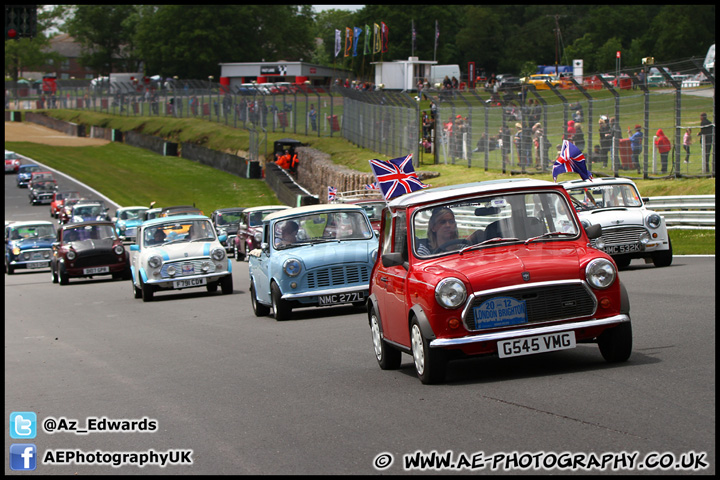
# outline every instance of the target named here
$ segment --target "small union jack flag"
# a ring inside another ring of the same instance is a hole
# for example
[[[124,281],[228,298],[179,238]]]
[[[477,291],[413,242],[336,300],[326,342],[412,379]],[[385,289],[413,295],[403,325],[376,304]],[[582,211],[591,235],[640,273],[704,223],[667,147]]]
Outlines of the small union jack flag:
[[[380,190],[380,188],[377,183],[377,182],[374,183],[365,185],[365,189],[372,190]]]
[[[330,186],[328,186],[328,202],[330,203],[336,200],[337,194],[337,188]]]
[[[420,181],[415,172],[412,163],[412,154],[407,155],[409,156],[392,159],[388,162],[375,159],[369,161],[378,185],[387,201],[397,196],[429,187]]]
[[[583,153],[573,144],[566,140],[564,140],[558,157],[553,166],[553,177],[554,181],[557,181],[557,175],[564,173],[578,173],[583,180],[592,180],[592,174],[587,169],[585,157]]]

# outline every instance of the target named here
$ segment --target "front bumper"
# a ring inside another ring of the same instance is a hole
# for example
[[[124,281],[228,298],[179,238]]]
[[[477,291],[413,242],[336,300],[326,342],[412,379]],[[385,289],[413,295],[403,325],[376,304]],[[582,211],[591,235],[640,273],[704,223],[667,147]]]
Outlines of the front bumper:
[[[599,328],[608,328],[623,323],[632,321],[627,314],[620,314],[611,317],[566,323],[557,324],[528,328],[517,329],[471,335],[457,338],[442,338],[433,340],[429,343],[431,348],[449,347],[454,347],[485,342],[494,342],[516,338],[568,331],[576,331],[582,329]]]

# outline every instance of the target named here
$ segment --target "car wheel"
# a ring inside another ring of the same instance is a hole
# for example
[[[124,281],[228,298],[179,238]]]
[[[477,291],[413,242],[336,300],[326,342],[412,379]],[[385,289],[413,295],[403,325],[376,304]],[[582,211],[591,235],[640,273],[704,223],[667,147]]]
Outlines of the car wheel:
[[[654,266],[659,267],[666,267],[671,265],[673,257],[672,245],[668,237],[669,249],[664,251],[660,251],[653,254],[652,258]]]
[[[275,318],[276,320],[281,321],[289,319],[291,314],[292,308],[286,300],[282,300],[280,290],[276,283],[272,283],[271,288],[271,292],[272,302]]]
[[[429,342],[423,335],[417,319],[413,319],[410,330],[411,347],[415,368],[418,377],[423,384],[432,384],[440,382],[444,379],[445,369],[446,363],[443,351],[430,349]]]
[[[136,286],[132,278],[131,279],[131,283],[133,291],[133,295],[135,299],[138,299],[142,297],[142,290]]]
[[[621,255],[613,257],[613,258],[618,268],[618,269],[622,269],[626,268],[630,265],[631,261],[631,257],[628,255]]]
[[[217,291],[218,286],[218,282],[211,282],[213,283],[208,283],[206,286],[207,291],[211,293],[213,293]]]
[[[55,267],[51,264],[51,277],[52,283],[57,284],[59,280],[58,279],[57,271]]]
[[[270,307],[267,306],[258,302],[256,294],[256,290],[253,282],[251,280],[250,290],[251,302],[255,316],[260,317],[269,315],[270,311]]]
[[[153,300],[154,290],[153,286],[144,283],[141,277],[140,282],[142,294],[142,298],[144,302],[148,302]]]
[[[399,369],[401,362],[401,352],[390,346],[383,340],[378,317],[375,308],[373,308],[370,315],[370,323],[373,345],[376,359],[381,369],[386,370]]]
[[[220,281],[221,290],[223,295],[232,294],[233,292],[233,282],[232,275],[228,275],[223,278]]]
[[[69,283],[69,278],[67,274],[67,272],[64,266],[64,264],[61,264],[58,268],[58,274],[59,284],[62,285],[68,285]]]
[[[14,268],[8,261],[6,257],[5,266],[5,273],[9,275],[12,275],[14,272]]]
[[[239,253],[237,245],[235,244],[233,247],[233,256],[236,262],[240,262],[241,260],[239,257]]]
[[[606,330],[598,337],[598,345],[603,358],[610,363],[617,363],[627,361],[631,354],[632,348],[632,328],[630,322],[627,322]]]

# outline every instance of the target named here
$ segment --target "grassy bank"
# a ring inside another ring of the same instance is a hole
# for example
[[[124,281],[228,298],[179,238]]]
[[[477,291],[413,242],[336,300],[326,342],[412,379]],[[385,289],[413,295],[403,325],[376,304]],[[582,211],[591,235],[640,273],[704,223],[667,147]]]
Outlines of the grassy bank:
[[[218,208],[241,206],[245,207],[280,203],[264,181],[245,179],[179,157],[166,157],[119,143],[113,143],[100,147],[53,147],[37,144],[5,141],[6,148],[37,159],[41,162],[66,173],[93,187],[121,205],[146,205],[155,200],[160,205],[183,204],[195,204],[207,214]],[[144,134],[160,136],[176,142],[188,142],[231,153],[246,152],[249,146],[248,131],[202,120],[147,117],[126,117],[72,110],[54,110],[47,112],[54,117],[73,122],[123,130],[136,130]],[[357,147],[338,136],[322,137],[277,133],[268,133],[268,144],[271,151],[272,142],[289,136],[329,154],[334,162],[361,171],[369,171],[368,160],[373,158],[388,159],[373,151]],[[704,178],[682,178],[680,179],[636,180],[642,196],[715,194],[715,180]],[[502,178],[508,178],[508,174],[460,165],[430,164],[426,162],[418,170],[435,172],[439,175],[426,182],[435,187]],[[676,254],[715,254],[715,231],[699,230],[675,230],[670,233]],[[531,177],[552,181],[550,173]]]

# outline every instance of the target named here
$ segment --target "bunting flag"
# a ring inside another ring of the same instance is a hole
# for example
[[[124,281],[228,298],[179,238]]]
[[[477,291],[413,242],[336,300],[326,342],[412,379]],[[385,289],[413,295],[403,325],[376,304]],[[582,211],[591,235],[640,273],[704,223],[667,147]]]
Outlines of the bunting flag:
[[[397,196],[423,189],[429,187],[420,181],[415,172],[412,163],[412,154],[407,155],[409,156],[392,159],[388,162],[375,159],[369,160],[374,175],[382,193],[387,201]]]
[[[573,144],[566,140],[564,140],[558,157],[554,164],[552,172],[554,181],[557,181],[557,175],[564,173],[578,173],[583,180],[592,180],[592,174],[587,169],[585,157],[583,153]]]
[[[351,28],[347,27],[346,26],[345,45],[344,57],[346,57],[350,56],[352,46],[352,42],[353,32]]]
[[[336,58],[339,54],[342,48],[341,43],[341,31],[337,29],[335,29],[335,56]]]
[[[382,44],[380,34],[380,28],[378,24],[374,24],[374,38],[373,53],[380,53],[382,46]]]
[[[337,188],[330,186],[328,186],[328,203],[331,203],[336,200],[337,194]]]
[[[385,53],[388,51],[389,27],[383,22],[381,22],[382,42],[382,52]]]
[[[363,29],[359,27],[354,27],[353,46],[353,52],[352,56],[355,57],[357,56],[357,48],[359,41],[359,39],[363,31]]]
[[[370,26],[366,24],[365,27],[364,51],[363,54],[366,55],[370,53],[371,53],[371,43],[370,45],[371,37],[371,31]]]

